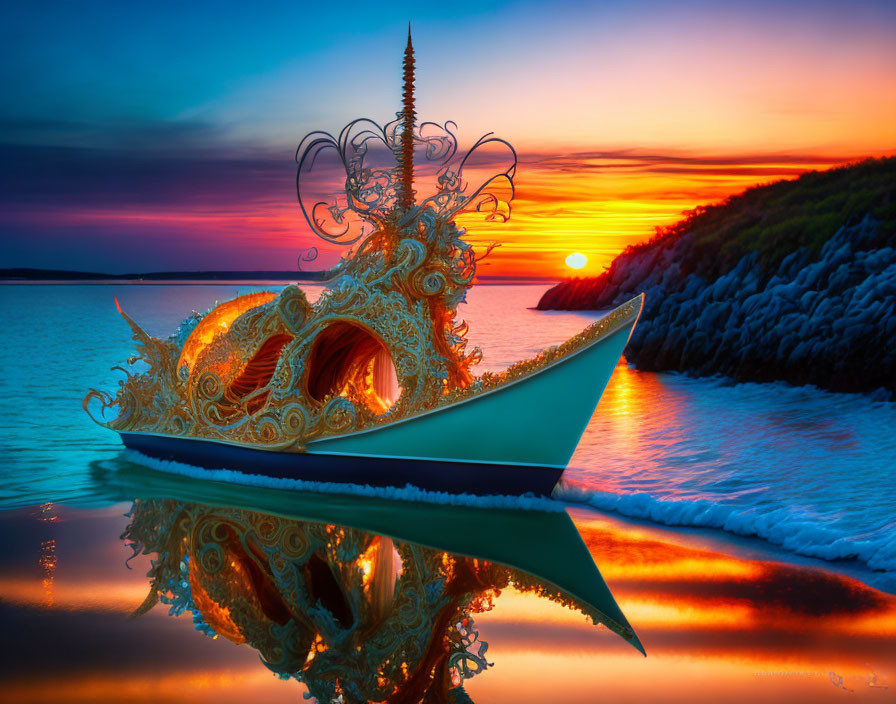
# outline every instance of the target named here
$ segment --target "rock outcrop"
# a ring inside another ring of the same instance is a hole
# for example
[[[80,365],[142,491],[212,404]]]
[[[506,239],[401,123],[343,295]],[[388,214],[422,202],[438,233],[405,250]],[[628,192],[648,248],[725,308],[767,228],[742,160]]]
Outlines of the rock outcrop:
[[[840,391],[874,391],[896,399],[896,217],[896,159],[883,159],[753,189],[718,206],[698,210],[686,220],[659,233],[651,242],[625,250],[599,278],[564,281],[544,294],[538,309],[600,309],[612,307],[639,293],[646,293],[645,309],[625,353],[639,369],[680,371],[701,375],[723,374],[739,380],[763,381],[782,380]],[[842,194],[844,185],[861,182],[857,192]],[[774,212],[763,212],[762,204],[775,204]],[[833,190],[834,200],[818,197]],[[807,231],[814,226],[829,232]]]

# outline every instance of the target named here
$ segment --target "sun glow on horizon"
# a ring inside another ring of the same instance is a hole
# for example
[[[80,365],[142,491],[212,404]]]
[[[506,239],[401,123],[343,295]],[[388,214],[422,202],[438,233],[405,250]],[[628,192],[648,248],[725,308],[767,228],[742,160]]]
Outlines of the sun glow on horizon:
[[[458,2],[450,16],[435,10],[414,17],[419,122],[451,120],[463,150],[487,132],[510,142],[519,156],[511,220],[504,226],[468,219],[466,239],[482,253],[495,241],[503,244],[477,269],[483,276],[538,278],[599,275],[625,247],[641,243],[694,207],[718,202],[749,187],[868,157],[892,156],[896,147],[896,14],[892,0],[858,0],[852,3],[775,3],[512,3],[508,6]],[[340,18],[324,11],[325,26],[311,42],[293,42],[290,28],[310,20],[304,7],[282,2],[246,15],[239,7],[213,14],[186,3],[173,23],[164,9],[85,13],[72,6],[47,18],[38,5],[4,17],[8,109],[0,123],[0,147],[8,175],[0,192],[5,267],[114,272],[294,270],[297,253],[314,245],[322,255],[311,268],[331,268],[344,252],[312,236],[295,201],[294,155],[300,136],[319,129],[334,132],[361,114],[386,123],[400,105],[400,60],[406,29],[404,22],[352,1],[340,5]],[[364,57],[365,81],[339,80],[354,71],[358,56]],[[349,42],[337,31],[349,18],[358,29]],[[563,262],[574,251],[588,260],[575,271]],[[486,74],[500,79],[501,91],[489,80],[469,80]]]
[[[565,261],[572,252],[586,259],[576,276],[598,276],[626,247],[650,239],[658,228],[681,220],[683,212],[701,205],[719,202],[750,187],[859,160],[820,155],[712,156],[689,153],[654,155],[584,152],[566,156],[521,154],[510,220],[505,223],[484,221],[480,214],[461,214],[456,222],[466,233],[464,237],[481,254],[494,241],[502,244],[477,265],[478,274],[493,277],[522,276],[557,280],[573,273]],[[121,202],[101,206],[95,202],[61,202],[52,209],[25,204],[6,210],[0,221],[10,226],[24,251],[33,239],[33,227],[49,246],[16,263],[37,268],[64,268],[62,263],[87,271],[248,270],[293,270],[297,251],[315,245],[321,253],[313,268],[329,269],[345,251],[340,247],[322,242],[306,228],[292,192],[270,197],[270,180],[280,181],[280,175],[261,171],[263,177],[184,198],[160,198],[152,203]],[[66,235],[70,227],[89,230],[93,247],[85,253],[82,242]],[[122,231],[129,234],[127,248],[119,246]],[[98,250],[116,253],[98,262]],[[61,262],[48,261],[45,252],[54,252]]]
[[[578,252],[574,252],[567,256],[565,260],[566,265],[571,268],[576,270],[584,268],[588,261],[586,256]]]

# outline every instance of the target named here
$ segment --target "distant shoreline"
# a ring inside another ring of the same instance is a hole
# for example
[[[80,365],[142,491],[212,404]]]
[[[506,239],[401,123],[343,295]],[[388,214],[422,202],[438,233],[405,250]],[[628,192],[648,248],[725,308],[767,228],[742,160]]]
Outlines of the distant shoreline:
[[[160,284],[179,285],[238,284],[246,285],[251,284],[325,283],[331,275],[331,271],[186,271],[110,274],[95,272],[60,270],[15,268],[11,269],[0,269],[0,285],[37,285],[57,284],[102,285],[106,284],[127,285],[156,285]],[[480,284],[548,285],[556,283],[556,279],[533,277],[521,277],[481,276],[476,278]]]
[[[294,281],[324,281],[331,275],[331,271],[266,271],[262,270],[250,271],[172,271],[114,274],[68,270],[21,268],[0,269],[0,282],[6,283],[53,282],[86,282],[145,283],[178,281],[183,282],[265,281],[289,282]]]

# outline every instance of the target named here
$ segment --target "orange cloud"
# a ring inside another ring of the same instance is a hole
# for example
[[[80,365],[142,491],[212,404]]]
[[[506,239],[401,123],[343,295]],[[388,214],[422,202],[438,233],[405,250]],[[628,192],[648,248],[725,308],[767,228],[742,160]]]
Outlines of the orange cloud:
[[[517,193],[510,222],[501,225],[485,224],[467,218],[461,223],[468,229],[468,239],[476,246],[495,240],[503,243],[488,259],[488,275],[559,277],[597,275],[626,247],[652,237],[657,227],[676,222],[686,210],[736,194],[752,186],[785,178],[794,178],[809,170],[829,168],[849,160],[835,157],[795,156],[708,158],[686,155],[641,155],[634,153],[617,152],[524,157],[517,172]],[[578,273],[565,267],[565,257],[573,251],[585,254],[589,264]]]

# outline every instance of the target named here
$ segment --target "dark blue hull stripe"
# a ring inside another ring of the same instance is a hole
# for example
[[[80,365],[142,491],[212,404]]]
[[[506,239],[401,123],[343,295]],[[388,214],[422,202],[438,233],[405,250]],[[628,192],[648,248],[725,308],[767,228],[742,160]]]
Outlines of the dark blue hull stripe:
[[[521,495],[529,493],[548,497],[563,473],[563,468],[462,462],[439,460],[415,460],[302,453],[274,452],[205,440],[121,432],[125,446],[153,458],[187,464],[208,469],[226,469],[272,477],[317,482],[329,482],[386,487],[403,487],[409,484],[420,489],[458,494],[497,495]]]

